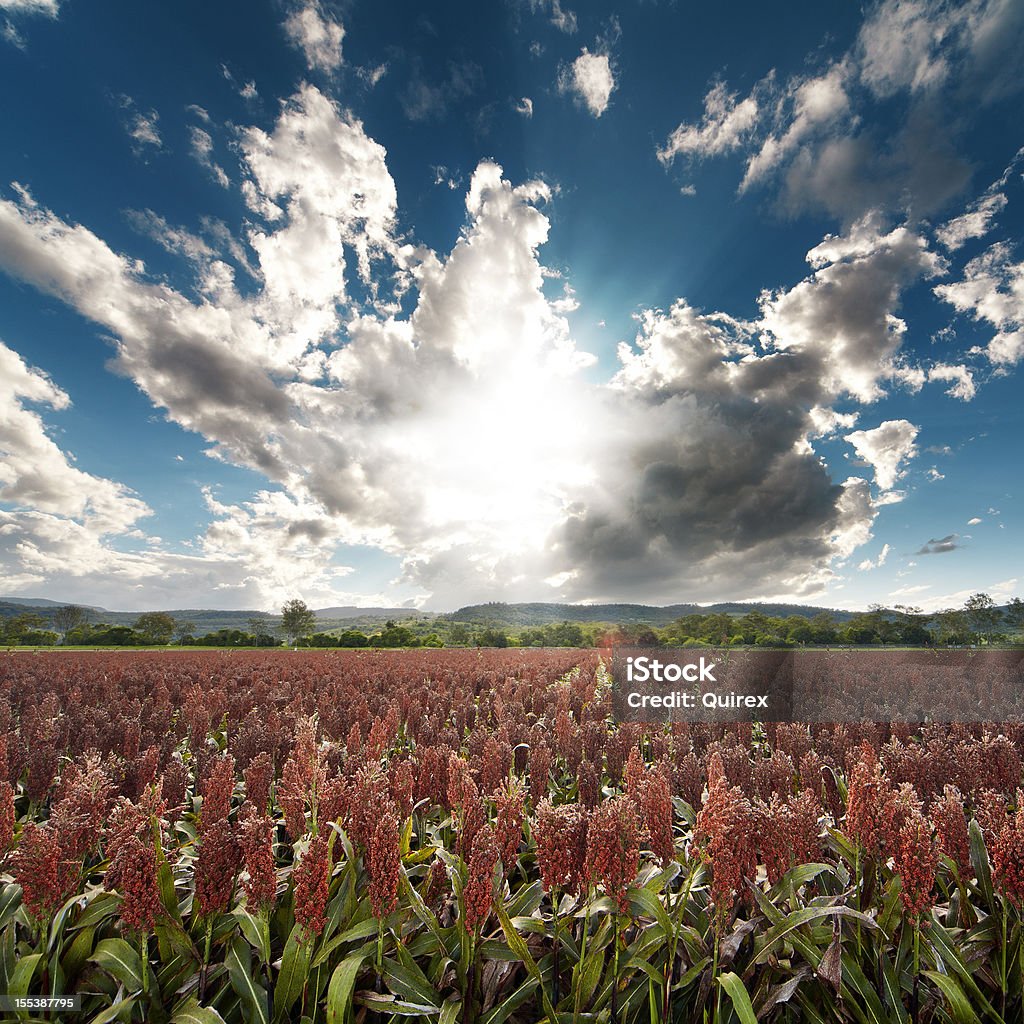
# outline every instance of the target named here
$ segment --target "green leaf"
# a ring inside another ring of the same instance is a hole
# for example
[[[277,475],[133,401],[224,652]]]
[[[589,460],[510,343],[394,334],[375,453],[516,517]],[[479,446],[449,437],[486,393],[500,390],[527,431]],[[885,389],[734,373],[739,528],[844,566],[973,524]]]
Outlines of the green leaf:
[[[92,951],[95,934],[95,927],[89,927],[79,931],[63,956],[61,961],[66,977],[73,978],[78,973]]]
[[[142,988],[142,967],[139,952],[124,940],[119,938],[109,938],[101,941],[88,959],[109,973],[117,980],[122,983],[128,992],[140,992]]]
[[[397,999],[394,995],[380,994],[364,990],[357,995],[355,1001],[368,1008],[386,1015],[420,1017],[429,1014],[435,1014],[439,1012],[439,1007],[413,1003]]]
[[[442,1007],[438,1024],[454,1024],[459,1018],[461,1007],[461,1000],[457,998],[453,998],[446,1001]]]
[[[7,994],[11,996],[26,996],[33,977],[40,963],[43,959],[43,954],[36,953],[21,958],[17,963],[11,978],[9,990]]]
[[[89,1024],[107,1024],[121,1016],[123,1012],[127,1010],[130,1016],[132,1008],[137,1000],[137,996],[132,996],[126,999],[116,1001],[110,1006],[104,1009],[89,1021]]]
[[[171,1016],[171,1024],[225,1024],[223,1017],[215,1009],[208,1007],[202,1007],[193,996]]]
[[[363,962],[366,958],[366,954],[353,954],[336,967],[329,982],[327,993],[327,1024],[345,1024],[352,1002],[352,997],[357,977]]]
[[[541,995],[544,1011],[549,1021],[553,1024],[556,1020],[556,1016],[548,995],[544,987],[540,970],[523,939],[515,929],[499,900],[494,907],[509,946],[517,954],[531,976],[536,980]]]
[[[766,932],[758,941],[763,944],[753,963],[763,963],[767,960],[773,944],[805,924],[828,917],[840,916],[853,918],[872,930],[878,930],[878,926],[874,920],[861,912],[842,906],[833,907],[809,907],[792,912]]]
[[[4,928],[14,916],[22,901],[22,889],[20,885],[13,883],[8,883],[0,892],[0,931]]]
[[[408,1001],[434,1005],[437,992],[418,968],[414,971],[405,968],[389,958],[385,958],[381,966],[390,991]],[[440,1007],[435,1005],[433,1013],[440,1012]]]
[[[938,972],[928,971],[923,971],[922,974],[930,979],[941,990],[949,1005],[953,1017],[960,1024],[975,1024],[979,1019],[962,990],[952,977]]]
[[[732,972],[725,972],[719,976],[718,981],[728,994],[742,1024],[757,1024],[757,1019],[749,996],[739,976]]]
[[[332,953],[342,944],[372,937],[376,937],[378,928],[376,920],[372,918],[361,922],[347,929],[334,937],[320,949],[312,960],[310,966],[317,967],[329,960]]]
[[[265,989],[257,983],[252,974],[252,959],[250,946],[242,937],[236,935],[231,940],[225,960],[231,986],[241,1001],[247,1024],[269,1024],[268,998]]]
[[[969,826],[970,848],[970,858],[984,903],[985,910],[991,913],[995,910],[995,904],[989,859],[985,845],[982,829],[976,820],[972,820]]]
[[[270,962],[270,943],[268,922],[265,917],[257,917],[243,907],[237,907],[232,912],[239,922],[242,933],[250,944],[260,955],[262,963],[266,964]]]
[[[274,1021],[280,1021],[299,998],[304,988],[310,967],[311,943],[306,939],[303,926],[297,922],[286,940],[283,953],[281,966],[274,992]]]

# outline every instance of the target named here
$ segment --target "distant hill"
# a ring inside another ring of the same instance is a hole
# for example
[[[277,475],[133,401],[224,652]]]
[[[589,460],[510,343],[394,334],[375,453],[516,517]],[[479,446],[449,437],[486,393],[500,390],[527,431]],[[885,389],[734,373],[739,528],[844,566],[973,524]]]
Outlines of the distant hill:
[[[414,609],[375,607],[338,606],[315,610],[318,630],[326,631],[341,628],[353,628],[374,631],[390,619],[396,620],[433,617]],[[271,626],[279,620],[277,616],[253,610],[189,609],[164,609],[179,622],[193,622],[196,627],[196,635],[215,632],[222,629],[239,629],[248,631],[248,620],[255,617],[265,618]],[[0,598],[0,618],[10,618],[27,613],[38,615],[48,621],[53,611],[67,603],[43,599],[42,598]],[[142,612],[114,611],[96,606],[79,605],[86,610],[88,621],[95,623],[102,622],[114,625],[132,625]]]
[[[739,616],[756,611],[772,616],[786,617],[792,615],[811,617],[822,612],[829,612],[838,623],[848,620],[856,613],[807,605],[776,603],[722,603],[704,606],[693,604],[678,604],[666,606],[652,606],[636,604],[611,604],[583,605],[548,603],[530,603],[512,604],[494,602],[464,607],[441,617],[456,622],[509,626],[538,626],[566,621],[665,626],[686,615],[722,612]]]

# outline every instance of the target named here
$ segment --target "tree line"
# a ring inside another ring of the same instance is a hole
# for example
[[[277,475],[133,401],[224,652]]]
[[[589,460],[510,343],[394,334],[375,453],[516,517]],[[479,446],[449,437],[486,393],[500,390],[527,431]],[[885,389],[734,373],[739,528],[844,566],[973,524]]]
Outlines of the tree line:
[[[385,648],[463,646],[490,647],[600,647],[622,644],[641,646],[718,646],[731,645],[781,647],[845,645],[952,646],[1015,642],[1024,626],[1024,603],[1017,597],[1000,609],[988,594],[976,592],[960,607],[927,614],[917,607],[876,605],[841,622],[826,610],[813,616],[771,616],[755,609],[739,617],[722,612],[688,614],[663,627],[565,622],[514,629],[500,623],[476,625],[431,618],[399,624],[390,619],[375,633],[351,629],[318,632],[316,614],[299,598],[285,603],[277,620],[265,614],[248,618],[247,629],[225,628],[199,635],[193,621],[177,620],[167,612],[143,612],[131,626],[89,621],[86,609],[72,605],[56,608],[47,615],[24,613],[0,620],[0,642],[6,645],[65,646],[158,646],[275,647],[286,641],[297,647],[328,648]]]

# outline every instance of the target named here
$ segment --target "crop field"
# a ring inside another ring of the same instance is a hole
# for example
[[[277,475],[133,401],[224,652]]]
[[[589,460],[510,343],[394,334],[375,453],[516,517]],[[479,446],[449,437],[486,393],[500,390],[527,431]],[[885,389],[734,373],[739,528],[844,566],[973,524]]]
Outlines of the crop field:
[[[606,669],[595,650],[444,650],[420,651],[13,653],[0,660],[0,992],[9,1004],[0,1019],[243,1024],[412,1021],[526,1024],[584,1022],[994,1022],[1022,1020],[1024,809],[1021,723],[911,726],[907,724],[614,724]],[[41,996],[76,997],[77,1009],[33,1007]]]

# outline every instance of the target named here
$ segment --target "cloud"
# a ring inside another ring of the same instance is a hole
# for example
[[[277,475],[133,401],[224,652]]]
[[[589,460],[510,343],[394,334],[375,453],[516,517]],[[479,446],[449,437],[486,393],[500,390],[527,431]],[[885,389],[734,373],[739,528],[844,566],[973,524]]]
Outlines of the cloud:
[[[853,446],[858,456],[873,468],[877,485],[883,491],[891,491],[895,484],[905,473],[901,468],[902,464],[914,457],[918,450],[914,442],[920,429],[906,420],[887,420],[874,429],[856,431],[846,435],[844,439]]]
[[[980,524],[982,521],[982,519],[978,517],[972,517],[967,524],[969,526],[974,526]]]
[[[400,98],[404,113],[411,121],[424,121],[441,118],[447,111],[452,103],[471,95],[479,89],[483,82],[483,72],[477,64],[471,62],[449,63],[445,79],[428,80],[417,62],[410,79]]]
[[[666,167],[677,157],[693,160],[742,153],[744,168],[737,190],[742,194],[764,187],[774,188],[780,210],[793,214],[823,208],[849,225],[873,208],[921,217],[940,209],[967,184],[972,167],[958,152],[958,141],[976,109],[1021,89],[1020,78],[1011,71],[1024,59],[1024,8],[1007,0],[974,0],[958,5],[912,0],[884,0],[869,7],[855,44],[821,69],[779,80],[772,71],[741,101],[724,80],[716,82],[708,92],[701,121],[680,123],[656,153]],[[941,239],[954,245],[964,232],[981,230],[985,216],[994,213],[995,199],[969,219],[950,224]],[[884,135],[875,128],[874,112],[884,108],[887,118],[896,109],[899,128]]]
[[[30,403],[61,410],[70,406],[70,397],[38,370],[28,366],[16,352],[0,341],[0,451],[4,455],[0,467],[0,503],[76,519],[98,536],[124,532],[139,519],[150,514],[150,509],[123,485],[76,469],[49,435],[39,414],[25,406]]]
[[[532,118],[533,114],[533,101],[528,97],[522,97],[520,100],[516,101],[515,106],[516,112],[528,118]]]
[[[947,553],[957,549],[962,546],[959,542],[960,538],[958,534],[954,533],[938,539],[931,539],[922,546],[916,553],[918,555],[923,555]]]
[[[989,232],[996,217],[1007,206],[1007,198],[1003,193],[997,192],[984,196],[976,201],[967,212],[946,222],[936,230],[936,239],[946,248],[953,251],[963,246],[968,240],[981,237]]]
[[[677,156],[694,159],[718,156],[739,149],[757,123],[759,114],[759,105],[754,93],[739,102],[735,94],[729,92],[724,82],[717,82],[705,96],[703,117],[699,123],[693,124],[682,123],[671,133],[664,146],[657,150],[658,159],[664,164],[671,164]]]
[[[1019,59],[1024,31],[1024,19],[1018,5],[1007,0],[970,0],[961,4],[932,3],[927,0],[885,0],[874,8],[861,28],[857,45],[861,79],[876,96],[884,99],[903,91],[917,94],[934,91],[951,81],[967,82],[986,100],[994,99],[1020,84],[1011,82],[1014,58]]]
[[[180,593],[186,579],[229,603],[262,603],[285,591],[337,593],[344,586],[343,546],[370,545],[401,562],[398,587],[441,608],[490,597],[536,599],[538,588],[560,599],[671,601],[684,589],[707,598],[815,595],[836,578],[834,565],[871,539],[872,526],[914,450],[915,426],[898,420],[853,435],[884,493],[873,498],[868,479],[834,479],[813,444],[824,433],[851,429],[856,413],[834,408],[840,401],[871,402],[901,373],[902,326],[895,315],[902,289],[938,270],[941,262],[915,231],[868,219],[812,248],[805,280],[762,296],[757,321],[697,309],[684,300],[639,312],[636,338],[618,349],[618,371],[607,385],[595,384],[585,371],[595,360],[575,344],[567,317],[576,301],[568,278],[553,297],[541,253],[548,238],[553,188],[539,180],[513,183],[492,160],[478,164],[465,191],[465,224],[451,251],[437,252],[398,235],[398,197],[384,150],[354,117],[308,84],[287,100],[272,127],[239,129],[237,154],[250,227],[240,240],[217,222],[177,228],[152,210],[130,215],[134,225],[181,258],[195,280],[189,292],[177,290],[89,230],[38,205],[24,188],[0,203],[0,267],[93,320],[115,347],[114,369],[130,378],[174,422],[207,438],[208,455],[261,472],[267,484],[247,502],[223,503],[208,495],[209,525],[187,552],[125,553],[57,510],[19,509],[10,529],[24,548],[10,547],[10,579],[83,580],[91,574],[161,594]],[[243,292],[234,282],[243,257],[255,273]]]
[[[897,359],[906,325],[895,315],[902,289],[921,277],[933,276],[943,270],[944,262],[928,249],[925,239],[904,226],[885,232],[876,216],[867,216],[842,236],[830,236],[806,254],[814,274],[790,289],[761,294],[761,326],[776,351],[797,350],[805,360],[816,364],[828,396],[847,394],[864,403],[882,396],[884,383],[901,373]]]
[[[529,0],[531,12],[545,11],[550,14],[550,23],[560,31],[569,35],[574,34],[578,27],[578,19],[574,12],[561,6],[560,0]]]
[[[315,0],[293,8],[283,24],[289,41],[303,52],[309,69],[330,72],[336,71],[342,64],[342,44],[345,29]]]
[[[125,129],[134,143],[133,149],[137,156],[142,153],[148,147],[159,150],[163,145],[158,126],[159,116],[153,109],[146,113],[138,109],[133,99],[126,95],[122,95],[119,102],[125,117]]]
[[[992,363],[999,365],[1016,364],[1024,355],[1024,261],[1014,261],[1012,248],[1006,242],[997,242],[966,264],[959,281],[936,286],[933,290],[938,297],[951,304],[960,313],[970,314],[976,321],[986,321],[998,330],[982,350]]]
[[[952,385],[946,390],[946,394],[966,402],[974,398],[977,390],[973,375],[970,369],[963,365],[938,364],[928,369],[928,381],[948,381]]]
[[[213,140],[208,132],[196,126],[189,128],[191,153],[198,164],[208,170],[214,181],[223,188],[229,187],[231,181],[223,169],[212,160]]]
[[[795,150],[800,143],[813,133],[831,124],[848,112],[850,104],[847,88],[849,68],[845,61],[833,65],[820,76],[805,79],[797,78],[791,80],[786,89],[787,95],[781,102],[790,104],[792,108],[791,119],[784,130],[769,135],[761,145],[760,150],[747,161],[745,173],[740,185],[741,193],[767,176]],[[737,136],[736,145],[741,141]]]
[[[608,106],[611,94],[617,86],[609,55],[605,52],[591,53],[585,46],[580,54],[570,65],[561,67],[558,78],[558,87],[560,92],[574,94],[586,107],[595,118],[600,118]]]
[[[860,562],[857,567],[859,571],[869,571],[880,567],[884,565],[891,551],[890,544],[884,544],[876,559],[876,560],[866,559]]]
[[[54,18],[58,17],[61,0],[0,0],[0,10],[13,14],[40,14]]]

